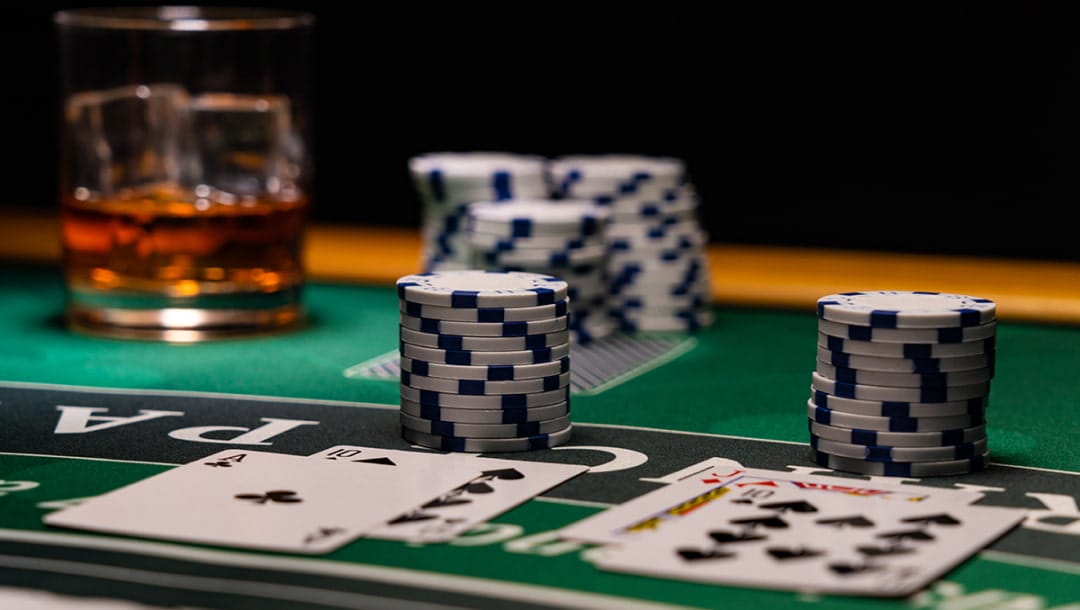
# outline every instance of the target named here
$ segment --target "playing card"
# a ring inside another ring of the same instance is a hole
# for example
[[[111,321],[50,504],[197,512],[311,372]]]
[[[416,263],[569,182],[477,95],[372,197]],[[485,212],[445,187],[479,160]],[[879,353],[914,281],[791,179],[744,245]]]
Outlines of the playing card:
[[[376,466],[319,462],[299,456],[230,449],[164,472],[43,517],[49,525],[190,542],[317,554],[333,550],[431,496],[420,470],[404,477],[401,471]]]
[[[882,502],[846,494],[812,492],[786,487],[765,498],[756,496],[753,489],[727,485],[717,498],[692,516],[667,526],[663,536],[638,537],[612,549],[596,563],[602,569],[713,583],[818,593],[899,596],[911,595],[1016,525],[1024,518],[1024,510],[966,505],[948,501]]]
[[[402,465],[425,468],[430,492],[422,501],[390,519],[381,526],[367,533],[367,537],[418,542],[438,542],[450,540],[478,524],[482,523],[588,470],[586,466],[477,457],[465,454],[439,454],[342,445],[318,452],[309,457],[323,460],[365,464],[376,464],[389,469]]]
[[[728,484],[755,490],[759,496],[766,496],[785,488],[818,493],[833,493],[890,502],[923,503],[933,499],[968,504],[976,501],[983,495],[978,492],[917,486],[898,483],[891,484],[781,471],[743,468],[708,469],[577,522],[559,531],[560,537],[597,544],[612,544],[660,530],[709,504],[719,496],[728,493]]]

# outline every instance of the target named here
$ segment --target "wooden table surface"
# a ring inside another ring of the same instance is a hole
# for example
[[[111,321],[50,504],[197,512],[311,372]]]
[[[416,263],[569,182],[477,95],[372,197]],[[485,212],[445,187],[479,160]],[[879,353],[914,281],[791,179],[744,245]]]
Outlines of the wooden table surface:
[[[712,243],[708,247],[714,301],[719,304],[811,309],[820,296],[836,292],[864,290],[923,290],[971,294],[997,301],[999,319],[1080,324],[1080,262],[1006,259],[1001,258]],[[421,238],[417,228],[313,224],[306,231],[305,259],[310,279],[383,284],[419,270]],[[0,208],[0,260],[58,264],[60,255],[56,215],[38,211]]]

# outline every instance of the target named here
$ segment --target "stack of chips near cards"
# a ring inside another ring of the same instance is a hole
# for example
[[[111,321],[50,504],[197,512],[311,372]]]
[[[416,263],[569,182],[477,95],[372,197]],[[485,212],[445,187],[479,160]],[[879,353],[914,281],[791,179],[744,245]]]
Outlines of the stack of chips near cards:
[[[468,212],[468,239],[484,269],[531,272],[557,276],[569,284],[570,327],[572,340],[581,345],[608,335],[615,329],[606,309],[607,285],[605,279],[607,247],[605,237],[610,210],[587,201],[550,200],[516,200],[505,202],[483,202],[470,205]]]
[[[536,156],[496,152],[446,152],[425,154],[412,158],[409,163],[410,172],[422,204],[422,227],[423,245],[421,268],[427,271],[476,268],[476,264],[466,238],[465,221],[467,205],[479,201],[502,201],[517,198],[545,198],[549,193],[546,172],[546,159]]]
[[[949,293],[894,291],[837,293],[819,298],[817,305],[819,321],[816,371],[812,374],[812,396],[809,403],[811,457],[819,466],[870,475],[923,476],[963,474],[983,469],[989,462],[985,418],[995,360],[996,304],[988,299]]]
[[[450,451],[481,452],[523,451],[565,444],[571,434],[569,398],[570,356],[566,282],[556,277],[533,273],[468,270],[425,273],[401,277],[397,281],[400,310],[401,419],[403,437],[413,444]]]
[[[608,246],[609,311],[624,332],[696,330],[711,323],[709,271],[704,248],[708,239],[697,218],[698,200],[686,177],[685,165],[680,159],[629,155],[597,155],[593,156],[567,156],[552,161],[549,167],[552,185],[559,197],[592,200],[612,211],[607,234]]]

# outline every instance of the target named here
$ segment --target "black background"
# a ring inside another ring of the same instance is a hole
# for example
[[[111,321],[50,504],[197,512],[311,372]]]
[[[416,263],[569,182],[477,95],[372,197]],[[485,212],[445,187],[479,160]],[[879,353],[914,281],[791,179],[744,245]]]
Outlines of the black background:
[[[263,2],[267,5],[308,9],[317,16],[315,64],[315,219],[327,222],[418,227],[419,205],[407,176],[406,161],[415,154],[443,150],[501,150],[548,155],[615,152],[670,155],[684,158],[703,200],[702,216],[715,242],[781,244],[1080,260],[1079,225],[1072,218],[1078,199],[1076,168],[1080,158],[1080,39],[1067,12],[1027,3],[994,8],[978,4],[893,3],[889,4],[673,4],[525,3],[423,5],[412,3],[330,5]],[[3,204],[49,207],[55,202],[56,51],[51,15],[57,9],[90,3],[42,4],[9,10],[0,24],[4,109]]]

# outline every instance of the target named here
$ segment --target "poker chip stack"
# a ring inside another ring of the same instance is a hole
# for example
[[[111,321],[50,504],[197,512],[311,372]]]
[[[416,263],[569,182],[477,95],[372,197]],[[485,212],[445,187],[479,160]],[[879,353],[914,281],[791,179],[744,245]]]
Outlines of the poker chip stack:
[[[708,238],[697,217],[698,201],[691,184],[686,179],[685,164],[679,159],[628,155],[564,156],[548,164],[552,183],[559,197],[591,200],[612,210],[607,232],[609,252],[607,267],[609,312],[623,332],[696,330],[711,323],[709,272],[705,249]]]
[[[400,307],[400,414],[403,438],[414,444],[447,451],[502,452],[548,448],[566,443],[571,434],[569,398],[570,358],[566,282],[556,277],[534,273],[475,270],[455,270],[403,276],[396,281]]]
[[[468,204],[479,201],[502,201],[517,198],[547,197],[550,190],[547,182],[546,159],[538,156],[496,152],[445,152],[420,155],[410,159],[409,169],[422,205],[421,219],[423,243],[421,266],[425,271],[477,268],[465,234],[465,217]]]
[[[808,405],[811,457],[820,466],[861,474],[903,476],[956,475],[982,470],[989,462],[985,418],[995,361],[996,305],[992,300],[970,296],[931,292],[879,291],[835,294],[822,297],[817,302],[819,322],[816,371],[812,374],[812,395]]]
[[[610,334],[616,328],[607,314],[606,256],[608,252],[605,237],[610,210],[588,201],[547,200],[514,200],[506,202],[479,202],[468,206],[468,240],[484,269],[530,272],[556,276],[568,283],[571,340],[581,345]]]

